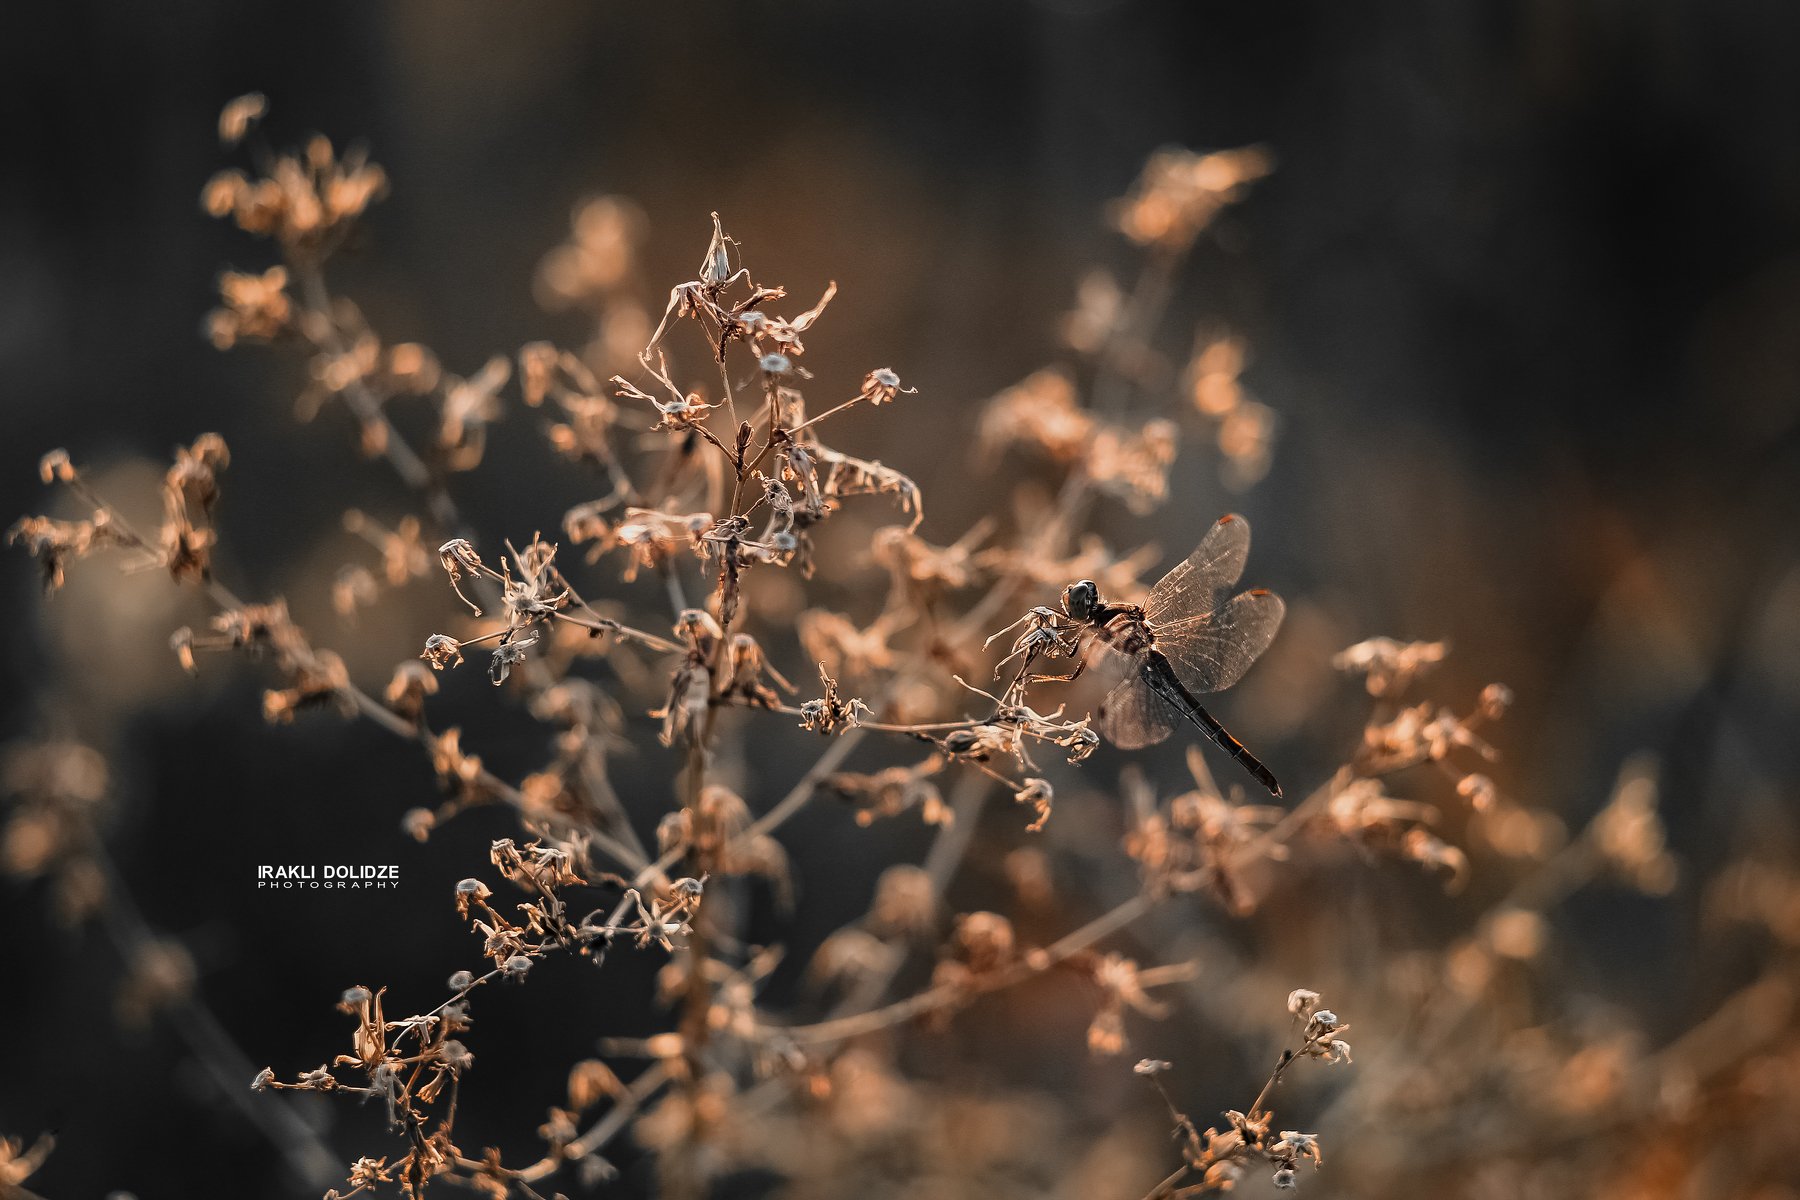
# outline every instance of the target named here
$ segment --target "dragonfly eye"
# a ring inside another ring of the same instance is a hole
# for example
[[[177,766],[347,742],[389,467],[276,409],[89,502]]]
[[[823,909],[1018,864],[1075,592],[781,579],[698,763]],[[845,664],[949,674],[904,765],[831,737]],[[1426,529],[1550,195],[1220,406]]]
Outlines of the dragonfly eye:
[[[1097,584],[1090,580],[1082,580],[1065,588],[1062,597],[1063,607],[1068,616],[1076,620],[1087,620],[1099,602],[1099,594]]]

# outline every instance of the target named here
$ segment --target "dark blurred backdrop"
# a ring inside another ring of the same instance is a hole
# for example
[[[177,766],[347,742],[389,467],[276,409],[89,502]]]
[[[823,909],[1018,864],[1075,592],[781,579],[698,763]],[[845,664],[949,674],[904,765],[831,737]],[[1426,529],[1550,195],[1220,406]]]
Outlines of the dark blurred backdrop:
[[[927,494],[927,537],[949,542],[977,512],[960,487],[977,402],[1057,356],[1055,326],[1088,267],[1127,261],[1102,212],[1157,146],[1269,146],[1279,165],[1196,256],[1170,316],[1174,353],[1203,323],[1241,329],[1253,350],[1246,381],[1283,419],[1273,472],[1243,497],[1196,469],[1157,518],[1110,527],[1177,552],[1217,513],[1239,506],[1259,531],[1251,575],[1311,613],[1294,662],[1372,634],[1451,639],[1446,696],[1502,679],[1521,696],[1497,776],[1515,796],[1578,821],[1601,802],[1621,758],[1640,747],[1661,752],[1673,843],[1697,878],[1747,839],[1785,846],[1793,835],[1800,689],[1800,7],[1673,0],[1388,3],[1010,2],[642,4],[437,0],[273,6],[194,2],[8,5],[0,20],[0,516],[43,509],[36,458],[58,445],[153,497],[148,462],[209,429],[229,440],[221,574],[245,591],[288,594],[302,620],[376,682],[416,644],[413,623],[340,629],[324,599],[345,547],[337,512],[352,503],[389,518],[411,506],[379,465],[354,461],[342,421],[294,422],[297,362],[256,348],[218,355],[200,333],[222,267],[264,267],[269,250],[199,212],[199,188],[220,162],[214,118],[228,97],[266,91],[277,144],[317,131],[368,144],[393,186],[334,279],[390,338],[425,341],[462,374],[538,336],[579,343],[582,322],[534,306],[531,273],[584,195],[630,195],[652,220],[645,277],[660,286],[691,277],[716,208],[759,274],[808,299],[833,278],[842,288],[808,362],[828,379],[891,363],[919,392],[906,421],[856,414],[862,450],[914,473]],[[114,755],[114,854],[151,922],[191,948],[207,1001],[250,1055],[288,1075],[338,1050],[345,1024],[328,1006],[349,982],[390,983],[417,996],[475,957],[442,896],[508,822],[479,813],[424,848],[399,835],[398,814],[432,795],[428,766],[378,733],[320,718],[276,731],[253,719],[258,677],[221,660],[190,683],[162,649],[168,628],[197,617],[155,579],[109,601],[98,586],[41,604],[33,566],[16,554],[3,570],[5,735],[76,734]],[[57,929],[40,888],[1,886],[0,1133],[64,1132],[36,1186],[49,1196],[277,1194],[271,1152],[165,1030],[117,1027],[105,941]],[[1591,988],[1635,1006],[1652,1028],[1689,1018],[1717,993],[1694,963],[1692,904],[1620,901],[1585,914]],[[466,514],[495,538],[554,529],[588,484],[546,460],[533,418],[514,410],[482,470],[456,481]],[[618,981],[570,983],[602,1014],[581,1029],[539,1019],[527,989],[483,1001],[480,1023],[516,1029],[482,1061],[489,1094],[544,1087],[648,978],[624,962]],[[353,853],[400,864],[413,886],[392,897],[261,897],[248,887],[251,863]],[[531,768],[543,739],[472,680],[444,697],[502,775]],[[1279,704],[1249,702],[1242,722],[1304,773],[1327,769],[1356,720],[1317,715],[1304,739]],[[794,845],[875,867],[923,846],[910,832],[876,842],[825,816],[796,823]],[[468,1129],[528,1135],[534,1101],[471,1108]],[[378,1136],[376,1114],[339,1106],[339,1129]]]

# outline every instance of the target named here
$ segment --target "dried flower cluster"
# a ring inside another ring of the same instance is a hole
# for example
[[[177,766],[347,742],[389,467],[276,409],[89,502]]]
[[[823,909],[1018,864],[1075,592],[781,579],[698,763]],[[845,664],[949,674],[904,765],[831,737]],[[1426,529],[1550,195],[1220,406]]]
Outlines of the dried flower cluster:
[[[1129,293],[1097,275],[1064,330],[1080,362],[1035,373],[987,402],[978,418],[980,451],[999,471],[990,512],[1038,504],[1030,519],[990,518],[954,537],[927,529],[920,487],[860,443],[915,403],[917,365],[816,382],[806,348],[829,332],[835,283],[802,308],[751,271],[716,214],[697,270],[650,304],[638,274],[646,216],[616,197],[587,202],[537,273],[541,301],[591,317],[593,338],[573,351],[539,340],[457,376],[424,346],[387,342],[326,282],[326,265],[388,183],[380,168],[321,139],[206,185],[205,210],[271,242],[279,262],[223,276],[209,334],[220,348],[266,341],[298,349],[309,366],[302,412],[341,403],[361,441],[416,492],[419,513],[342,519],[365,561],[344,567],[331,595],[346,619],[441,569],[442,631],[403,651],[379,696],[295,624],[281,599],[245,602],[215,578],[213,516],[229,454],[212,433],[177,451],[156,536],[135,531],[62,451],[42,466],[89,511],[78,521],[29,516],[12,530],[55,589],[73,561],[112,548],[206,594],[217,611],[206,628],[176,631],[171,648],[189,671],[203,650],[240,650],[273,672],[264,715],[280,723],[317,708],[367,720],[420,747],[443,793],[394,815],[421,841],[473,806],[503,806],[517,825],[476,875],[449,865],[443,892],[479,956],[414,1015],[397,1017],[390,991],[357,983],[341,995],[351,1046],[318,1066],[262,1070],[255,1091],[332,1093],[379,1106],[394,1138],[349,1163],[332,1197],[463,1184],[495,1199],[612,1177],[608,1147],[627,1133],[656,1160],[660,1195],[701,1198],[730,1170],[774,1169],[801,1195],[850,1195],[876,1160],[904,1194],[1035,1195],[1022,1100],[986,1099],[907,1073],[907,1040],[1019,991],[1076,983],[1095,1072],[1128,1078],[1121,1055],[1170,1036],[1157,1022],[1179,1010],[1213,1018],[1235,978],[1245,994],[1278,995],[1286,987],[1149,920],[1174,910],[1270,934],[1291,955],[1319,948],[1289,930],[1337,879],[1388,860],[1486,900],[1466,937],[1398,965],[1358,1010],[1416,1013],[1417,1034],[1383,1071],[1354,1072],[1327,1114],[1355,1182],[1383,1186],[1362,1149],[1402,1136],[1455,1162],[1466,1150],[1454,1116],[1486,1087],[1516,1127],[1567,1119],[1602,1143],[1630,1145],[1643,1129],[1724,1128],[1701,1097],[1755,1092],[1745,1054],[1790,1030],[1795,988],[1742,1001],[1764,1015],[1756,1045],[1689,1070],[1686,1099],[1670,1090],[1677,1073],[1608,1028],[1579,1030],[1489,1001],[1545,955],[1554,903],[1593,879],[1661,894],[1675,882],[1648,766],[1633,763],[1600,816],[1575,838],[1495,781],[1493,731],[1512,698],[1496,683],[1459,709],[1422,693],[1446,646],[1376,638],[1345,649],[1336,666],[1363,679],[1371,708],[1338,769],[1291,807],[1250,802],[1214,780],[1204,747],[1188,753],[1192,785],[1171,795],[1133,767],[1116,791],[1094,780],[1103,722],[1071,681],[1086,663],[1079,605],[1048,606],[1074,580],[1108,597],[1142,597],[1155,549],[1119,550],[1088,529],[1100,505],[1145,515],[1165,504],[1184,441],[1212,446],[1228,486],[1249,487],[1268,468],[1275,416],[1245,389],[1242,341],[1207,335],[1184,366],[1158,350],[1158,325],[1183,256],[1271,164],[1264,151],[1159,152],[1117,212],[1118,227],[1145,255],[1143,283]],[[474,1011],[486,988],[524,985],[555,955],[603,969],[615,950],[660,964],[657,1033],[604,1037],[603,1056],[571,1065],[565,1095],[508,1099],[543,1112],[538,1157],[522,1162],[460,1140],[458,1098],[481,1081]],[[825,938],[802,973],[810,988],[794,1006],[764,999],[782,951],[748,941],[748,909],[802,898],[779,829],[817,797],[840,800],[861,828],[912,820],[930,827],[928,856],[881,873],[866,912]],[[16,749],[6,761],[5,871],[52,878],[71,921],[114,903],[98,856],[108,771],[92,750],[54,742]],[[1258,1170],[1285,1189],[1323,1161],[1320,1135],[1277,1128],[1270,1101],[1295,1062],[1349,1063],[1344,1023],[1309,990],[1290,994],[1288,1042],[1256,1100],[1203,1131],[1165,1093],[1183,1160],[1149,1197],[1225,1192]],[[466,525],[449,482],[485,460],[488,428],[514,400],[543,417],[549,453],[590,469],[597,495],[569,509],[558,539]],[[516,782],[484,766],[480,734],[433,723],[440,687],[471,669],[543,725],[548,755]],[[119,1007],[134,1020],[194,999],[194,965],[172,938],[137,943]],[[957,912],[950,891],[993,796],[1017,806],[988,820],[1011,844],[994,907]],[[1746,870],[1721,893],[1720,911],[1795,940],[1797,883]],[[783,796],[744,765],[756,739],[798,728],[823,748]],[[620,795],[608,760],[660,742],[681,764],[665,796]],[[48,1151],[0,1143],[0,1192],[18,1186]],[[226,145],[242,143],[266,107],[246,96],[220,118]],[[395,403],[422,405],[431,435],[415,446],[388,420]],[[626,606],[614,575],[655,580],[668,607]],[[1131,884],[1117,896],[1079,886],[1104,855]],[[1162,1092],[1170,1064],[1146,1057],[1136,1069]],[[1075,807],[1080,847],[1054,836]],[[849,538],[868,549],[855,565],[833,550]],[[1483,1067],[1471,1043],[1507,1041]]]
[[[1258,1161],[1273,1169],[1270,1179],[1277,1189],[1295,1189],[1301,1165],[1322,1166],[1322,1150],[1318,1135],[1291,1130],[1275,1131],[1273,1112],[1266,1106],[1287,1070],[1297,1061],[1310,1059],[1346,1065],[1352,1061],[1349,1045],[1340,1035],[1349,1029],[1333,1012],[1320,1006],[1321,995],[1308,989],[1296,989],[1288,995],[1287,1010],[1295,1019],[1296,1044],[1283,1049],[1276,1066],[1247,1112],[1229,1110],[1224,1114],[1225,1128],[1200,1130],[1170,1099],[1159,1078],[1172,1068],[1165,1060],[1140,1060],[1134,1071],[1152,1082],[1165,1101],[1175,1122],[1175,1136],[1183,1145],[1184,1164],[1149,1193],[1145,1200],[1231,1191]]]

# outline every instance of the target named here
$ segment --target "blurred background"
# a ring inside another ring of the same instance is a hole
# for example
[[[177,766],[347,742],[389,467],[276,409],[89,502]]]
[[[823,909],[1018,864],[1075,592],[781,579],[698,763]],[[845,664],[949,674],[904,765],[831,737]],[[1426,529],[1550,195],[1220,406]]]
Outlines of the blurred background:
[[[1578,825],[1603,803],[1626,756],[1653,751],[1682,882],[1671,897],[1585,896],[1558,915],[1567,988],[1628,1012],[1653,1040],[1687,1027],[1753,970],[1742,948],[1718,950],[1699,916],[1704,880],[1736,856],[1792,859],[1800,738],[1800,87],[1800,9],[1680,0],[1401,4],[1114,2],[654,5],[403,0],[280,8],[213,3],[12,5],[0,20],[0,99],[9,135],[0,192],[0,514],[47,511],[36,460],[66,445],[127,511],[155,512],[158,462],[205,430],[228,439],[219,575],[240,592],[287,595],[298,620],[375,686],[453,609],[435,578],[347,627],[330,609],[332,579],[357,552],[338,520],[353,505],[390,522],[416,506],[381,464],[357,460],[341,413],[295,421],[304,365],[278,350],[214,351],[201,331],[222,268],[265,268],[271,250],[199,211],[199,189],[222,163],[215,118],[227,98],[265,91],[272,142],[365,142],[392,186],[332,275],[387,338],[425,342],[461,375],[538,337],[579,346],[587,323],[534,302],[533,275],[584,196],[627,195],[650,219],[642,273],[652,293],[693,276],[717,209],[758,275],[802,302],[839,283],[807,363],[825,381],[890,364],[919,395],[842,421],[841,444],[913,474],[926,494],[926,538],[947,544],[993,503],[968,483],[980,402],[1061,356],[1058,327],[1096,265],[1128,277],[1131,257],[1105,216],[1156,148],[1266,146],[1277,166],[1198,248],[1172,298],[1164,348],[1179,359],[1199,330],[1236,331],[1250,347],[1243,382],[1280,416],[1272,470],[1246,491],[1227,490],[1205,454],[1184,458],[1169,505],[1148,519],[1107,507],[1100,524],[1123,544],[1158,543],[1168,563],[1223,511],[1243,511],[1258,531],[1248,580],[1289,598],[1288,633],[1222,714],[1284,776],[1315,784],[1355,743],[1363,710],[1356,683],[1330,679],[1330,653],[1373,634],[1451,642],[1433,692],[1457,703],[1491,680],[1516,690],[1494,775],[1510,796]],[[422,846],[401,834],[399,815],[435,794],[428,763],[378,731],[318,715],[285,729],[261,723],[259,671],[219,658],[190,681],[166,651],[168,631],[203,614],[164,580],[90,564],[46,604],[32,563],[16,551],[0,574],[6,738],[78,737],[113,763],[107,844],[145,919],[186,946],[220,1035],[287,1076],[347,1047],[335,997],[352,982],[423,996],[477,956],[444,897],[510,822],[478,811]],[[31,1184],[47,1196],[281,1195],[284,1170],[267,1141],[164,1022],[118,1013],[120,964],[104,938],[58,926],[45,887],[0,881],[8,964],[0,991],[0,1134],[59,1130],[59,1148]],[[602,1033],[651,1033],[650,965],[619,957],[618,974],[484,996],[473,1039],[484,1080],[462,1126],[476,1144],[523,1145],[567,1066]],[[510,404],[481,469],[453,481],[466,517],[494,541],[555,530],[593,482],[545,451],[539,415]],[[827,808],[788,830],[797,873],[836,862],[787,936],[803,947],[865,904],[873,872],[924,850],[914,823],[876,837]],[[996,1075],[1070,1106],[1083,1130],[1129,1103],[1154,1149],[1166,1120],[1132,1082],[1094,1084],[1076,1017],[1063,1016],[1066,1053],[1021,1052]],[[503,777],[534,769],[545,736],[472,671],[446,682],[440,725],[462,723]],[[1245,1101],[1262,1059],[1185,1010],[1145,1053],[1217,1055],[1218,1067],[1187,1096],[1197,1116]],[[250,886],[255,863],[323,859],[400,863],[399,892],[269,896]],[[300,1105],[348,1158],[383,1141],[375,1111]],[[780,794],[809,760],[798,734],[757,758],[753,804]],[[668,772],[654,749],[619,768],[653,827]],[[1343,947],[1288,946],[1290,986],[1330,976]],[[1065,840],[1116,828],[1058,806]],[[1429,942],[1431,915],[1381,937]],[[1149,760],[1175,788],[1180,754]]]

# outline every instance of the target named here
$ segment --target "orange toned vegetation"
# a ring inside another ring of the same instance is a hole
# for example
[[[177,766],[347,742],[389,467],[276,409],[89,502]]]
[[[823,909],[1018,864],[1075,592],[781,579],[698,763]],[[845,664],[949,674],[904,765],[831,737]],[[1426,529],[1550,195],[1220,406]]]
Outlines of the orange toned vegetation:
[[[1135,286],[1091,276],[1063,328],[1069,357],[997,394],[966,420],[990,517],[974,528],[941,529],[905,461],[883,462],[863,439],[883,422],[907,423],[916,391],[877,345],[848,379],[809,369],[808,346],[829,339],[836,285],[796,298],[747,264],[719,215],[696,236],[693,277],[647,288],[639,264],[651,217],[618,197],[588,202],[537,274],[542,303],[591,315],[593,338],[575,349],[538,340],[459,376],[423,345],[389,342],[327,278],[334,256],[391,183],[383,169],[320,138],[207,183],[203,208],[269,246],[269,266],[224,273],[206,332],[221,351],[266,342],[305,364],[302,416],[337,406],[355,423],[359,451],[412,489],[415,512],[342,518],[357,555],[331,586],[346,621],[428,578],[445,601],[439,633],[393,651],[391,683],[371,689],[286,606],[215,566],[233,457],[212,432],[179,449],[162,482],[160,523],[135,525],[67,451],[45,456],[42,480],[79,500],[80,518],[25,517],[10,536],[39,562],[49,592],[101,554],[205,595],[211,618],[171,632],[171,651],[189,673],[239,654],[267,677],[267,720],[362,719],[417,747],[440,787],[395,806],[395,829],[425,842],[474,808],[504,809],[514,829],[481,862],[443,861],[442,920],[467,926],[470,961],[429,998],[344,980],[341,1042],[231,1080],[238,1106],[326,1196],[445,1193],[532,1197],[612,1186],[619,1146],[653,1157],[657,1194],[697,1199],[744,1170],[771,1171],[787,1195],[1166,1197],[1328,1185],[1337,1196],[1758,1196],[1788,1173],[1786,1146],[1743,1131],[1797,1118],[1796,981],[1784,964],[1688,1033],[1654,1042],[1613,1013],[1579,1015],[1554,1000],[1558,905],[1582,888],[1668,893],[1679,877],[1658,813],[1655,763],[1633,758],[1596,818],[1574,831],[1501,782],[1508,688],[1434,689],[1446,645],[1366,637],[1330,661],[1358,683],[1347,721],[1302,731],[1337,768],[1290,780],[1273,750],[1213,737],[1267,786],[1226,760],[1186,706],[1255,672],[1286,611],[1270,592],[1236,592],[1249,524],[1183,517],[1185,564],[1100,534],[1168,502],[1171,472],[1205,469],[1232,491],[1254,486],[1278,451],[1276,412],[1248,392],[1243,339],[1212,330],[1183,359],[1161,350],[1165,301],[1197,242],[1274,167],[1267,151],[1158,152],[1112,216],[1143,265]],[[597,1030],[600,1054],[568,1063],[566,1090],[507,1101],[535,1155],[508,1156],[464,1135],[458,1106],[483,1085],[483,1000],[563,958],[602,973],[622,955],[657,964],[660,1001],[635,1031]],[[105,855],[108,764],[84,745],[40,741],[9,751],[0,869],[49,881],[71,923],[134,909]],[[783,826],[813,805],[847,809],[858,839],[921,832],[924,857],[881,874],[868,911],[822,938],[793,1001],[764,1000],[784,948],[748,940],[751,896],[803,907],[814,884],[791,862]],[[541,416],[548,453],[589,467],[595,492],[555,529],[471,527],[458,504],[457,476],[482,469],[493,423],[517,406]],[[1069,1106],[993,1071],[976,1087],[919,1070],[919,1042],[993,1010],[1123,1101],[1112,1128],[1076,1137]],[[454,672],[486,673],[493,701],[541,721],[551,753],[517,778],[489,768],[481,730],[436,721],[439,686]],[[113,925],[128,950],[116,1006],[127,1022],[203,1007],[190,957],[133,915]],[[1333,891],[1352,872],[1383,878],[1362,921],[1386,923],[1409,906],[1442,907],[1454,931],[1349,973]],[[1797,943],[1800,881],[1744,866],[1715,885],[1718,912]],[[1207,1062],[1170,1054],[1170,1023],[1206,1025],[1265,1082],[1231,1098],[1198,1090]],[[386,1126],[363,1145],[328,1143],[289,1106],[295,1091],[371,1107]],[[775,729],[816,734],[815,761],[776,789],[747,785],[746,749]],[[612,762],[661,744],[677,762],[660,795],[621,794]],[[1186,776],[1171,780],[1108,757],[1171,736],[1189,741]],[[997,823],[992,908],[957,911],[958,882]],[[52,1146],[0,1142],[0,1197],[22,1195]],[[249,145],[267,105],[245,96],[220,116],[226,147]],[[1090,669],[1118,688],[1104,702],[1078,678]],[[1039,1018],[1078,995],[1078,1023]],[[236,1046],[195,1046],[229,1069]],[[814,595],[868,599],[843,612]]]

